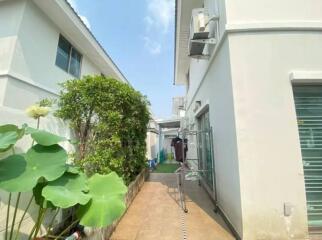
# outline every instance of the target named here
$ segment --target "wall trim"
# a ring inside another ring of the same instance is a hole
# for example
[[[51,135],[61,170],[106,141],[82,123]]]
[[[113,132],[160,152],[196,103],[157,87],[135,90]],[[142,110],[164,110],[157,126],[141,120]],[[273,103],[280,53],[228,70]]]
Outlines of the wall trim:
[[[310,21],[300,22],[292,21],[284,22],[286,21],[280,22],[266,22],[260,21],[262,22],[242,22],[230,23],[226,24],[225,29],[228,33],[245,32],[253,32],[274,31],[322,31],[322,21]]]
[[[228,35],[232,34],[241,33],[247,33],[270,32],[277,32],[281,31],[294,32],[318,32],[322,34],[322,21],[313,21],[299,22],[291,21],[289,22],[249,22],[229,23],[225,25],[225,28],[210,58],[209,57],[209,62],[207,68],[202,77],[200,82],[198,84],[197,88],[189,102],[188,101],[186,111],[190,108],[203,82],[209,71],[212,64],[223,44],[227,40]]]
[[[290,73],[290,81],[295,84],[322,84],[322,71],[295,71]]]
[[[30,78],[26,77],[23,76],[17,73],[11,72],[0,72],[0,77],[10,77],[14,79],[24,83],[31,86],[39,89],[54,95],[59,96],[59,92],[53,89],[47,87],[41,84],[33,82]]]

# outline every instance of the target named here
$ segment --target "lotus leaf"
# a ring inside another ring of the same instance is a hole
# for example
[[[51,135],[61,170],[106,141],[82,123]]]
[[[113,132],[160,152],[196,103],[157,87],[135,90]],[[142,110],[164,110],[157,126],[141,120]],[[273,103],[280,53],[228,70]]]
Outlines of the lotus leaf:
[[[23,137],[24,133],[24,129],[19,129],[16,125],[8,124],[6,125],[4,125],[0,126],[0,152],[4,152],[10,149],[19,139]]]
[[[66,172],[63,176],[52,182],[49,182],[47,186],[45,186],[42,192],[42,196],[48,201],[52,202],[56,207],[64,208],[68,208],[78,204],[84,205],[90,201],[91,197],[84,193],[88,191],[86,183],[86,177],[82,174],[74,174]]]
[[[36,204],[41,207],[46,209],[49,208],[54,209],[56,208],[51,202],[46,200],[42,195],[43,188],[46,186],[47,186],[47,182],[39,182],[33,189],[33,193],[35,200]]]
[[[29,127],[27,128],[27,132],[31,134],[32,139],[39,144],[45,146],[49,146],[57,144],[60,142],[68,140],[66,138],[56,135],[46,131],[34,129]]]
[[[17,132],[9,131],[11,132],[0,133],[0,152],[3,152],[8,150],[17,142],[18,136]]]
[[[31,191],[36,185],[39,179],[42,177],[49,181],[55,180],[64,174],[66,168],[67,154],[65,150],[58,145],[46,146],[42,146],[38,144],[29,149],[26,155],[13,155],[5,159],[0,161],[0,188],[1,188],[9,192],[24,192]]]
[[[96,174],[91,177],[88,181],[89,193],[91,197],[91,201],[84,206],[80,206],[77,214],[80,219],[80,224],[85,226],[92,227],[103,227],[107,226],[111,224],[117,219],[122,216],[126,208],[124,200],[124,197],[127,191],[127,188],[124,184],[122,179],[118,177],[116,173],[112,172],[111,174],[105,175]]]

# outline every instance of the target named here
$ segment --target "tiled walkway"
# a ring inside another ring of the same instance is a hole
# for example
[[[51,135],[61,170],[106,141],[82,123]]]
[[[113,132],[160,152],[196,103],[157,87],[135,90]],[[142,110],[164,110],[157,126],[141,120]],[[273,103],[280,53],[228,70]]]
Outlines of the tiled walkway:
[[[187,206],[189,212],[184,214],[178,204],[178,194],[176,190],[176,178],[175,174],[159,174],[153,173],[143,187],[120,222],[113,235],[110,240],[232,240],[234,239],[225,226],[220,217],[213,213],[213,206],[207,195],[203,190],[196,182],[190,182],[186,184]]]

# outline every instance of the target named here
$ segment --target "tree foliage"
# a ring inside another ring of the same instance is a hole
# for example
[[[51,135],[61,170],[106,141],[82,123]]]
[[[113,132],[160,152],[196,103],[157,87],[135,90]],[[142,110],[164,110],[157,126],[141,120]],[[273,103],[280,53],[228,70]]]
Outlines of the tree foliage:
[[[147,99],[129,85],[114,79],[101,76],[86,76],[81,79],[70,80],[62,84],[62,89],[58,103],[59,110],[56,113],[57,116],[70,121],[71,127],[74,129],[79,141],[79,153],[76,159],[76,163],[84,169],[89,176],[95,173],[105,174],[115,170],[128,183],[141,171],[145,164],[145,158],[146,148],[145,141],[148,122],[150,118]]]

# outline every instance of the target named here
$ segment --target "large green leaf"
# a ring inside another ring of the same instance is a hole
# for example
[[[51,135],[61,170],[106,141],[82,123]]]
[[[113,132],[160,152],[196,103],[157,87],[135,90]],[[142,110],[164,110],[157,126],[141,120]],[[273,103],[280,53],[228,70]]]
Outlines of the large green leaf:
[[[32,139],[39,144],[45,146],[49,146],[57,144],[60,142],[68,140],[66,138],[56,135],[46,131],[34,129],[29,127],[27,128],[27,132],[31,134]]]
[[[84,194],[89,190],[86,184],[86,177],[82,174],[74,174],[66,172],[63,176],[52,182],[49,182],[47,186],[42,190],[42,196],[48,201],[54,204],[56,207],[65,208],[71,207],[77,204],[85,205],[92,198],[88,194]]]
[[[12,147],[13,147],[16,142],[21,138],[23,137],[24,133],[24,129],[19,129],[16,125],[8,124],[6,125],[4,125],[0,126],[0,152],[4,152],[8,150]]]
[[[17,132],[15,132],[9,131],[11,132],[0,133],[0,152],[3,152],[8,150],[17,142],[18,136]]]
[[[124,185],[123,180],[114,172],[107,175],[103,175],[97,174],[93,175],[88,181],[89,193],[91,197],[91,201],[84,206],[80,206],[77,214],[80,219],[80,224],[85,226],[92,227],[103,227],[107,226],[111,224],[117,219],[122,216],[126,208],[124,200],[124,197],[127,191],[127,187]]]
[[[42,146],[38,144],[30,149],[25,156],[19,155],[14,155],[0,161],[0,188],[1,188],[9,192],[24,192],[31,191],[36,185],[39,179],[42,177],[49,181],[55,180],[64,174],[66,168],[67,154],[65,150],[58,145],[46,146]]]
[[[45,182],[43,182],[39,182],[33,189],[33,193],[35,201],[37,205],[43,208],[49,208],[54,209],[56,208],[51,202],[46,200],[42,195],[43,188],[47,186],[48,182],[43,181]]]
[[[0,128],[0,133],[8,132],[13,131],[17,131],[18,129],[19,128],[15,125],[11,124],[7,124],[5,125],[1,125]]]

